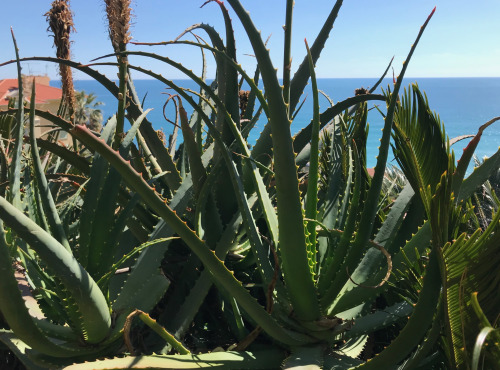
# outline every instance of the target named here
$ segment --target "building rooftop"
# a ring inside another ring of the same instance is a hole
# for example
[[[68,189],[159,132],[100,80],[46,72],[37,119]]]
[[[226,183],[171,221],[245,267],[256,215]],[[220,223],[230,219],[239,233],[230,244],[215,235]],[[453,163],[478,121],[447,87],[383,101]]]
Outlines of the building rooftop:
[[[62,90],[58,88],[50,86],[48,83],[48,79],[41,77],[39,81],[37,76],[36,83],[36,93],[35,104],[43,104],[53,100],[60,100],[62,97]],[[0,106],[4,106],[8,105],[9,97],[18,97],[18,79],[4,79],[0,81]],[[29,102],[31,94],[31,83],[34,77],[30,76],[26,76],[25,85],[25,90],[24,95]]]

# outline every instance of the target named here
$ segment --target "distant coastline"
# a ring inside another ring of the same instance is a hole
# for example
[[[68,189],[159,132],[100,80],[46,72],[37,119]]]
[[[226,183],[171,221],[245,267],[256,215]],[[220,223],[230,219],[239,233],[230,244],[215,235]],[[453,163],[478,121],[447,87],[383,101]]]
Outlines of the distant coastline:
[[[446,132],[450,138],[466,134],[475,134],[480,125],[492,118],[500,115],[500,77],[409,77],[404,80],[403,87],[416,82],[427,95],[431,109],[437,113],[445,124]],[[134,81],[138,94],[141,99],[146,96],[145,107],[155,109],[147,116],[156,129],[162,129],[167,135],[171,132],[172,126],[164,120],[162,111],[166,98],[164,85],[156,80],[139,79]],[[355,88],[373,86],[379,78],[318,78],[318,87],[331,97],[335,103],[353,95]],[[116,101],[109,92],[94,80],[75,80],[75,89],[94,93],[104,104],[101,108],[105,119],[114,113]],[[497,151],[500,144],[500,124],[494,124],[486,130],[477,149],[476,154],[479,158],[492,155]],[[383,122],[382,116],[373,109],[369,114],[370,133],[368,148],[368,166],[374,166],[377,153],[378,138]],[[307,87],[304,95],[309,95],[304,105],[292,125],[292,132],[296,132],[310,121],[312,109],[312,99]],[[265,123],[261,120],[251,134],[249,139],[250,143],[255,142]],[[174,79],[180,86],[196,89],[196,84],[190,80]],[[460,153],[467,141],[456,143],[453,148],[456,153]],[[381,83],[381,87],[392,86],[392,77],[386,79]],[[328,106],[326,99],[321,98],[320,103],[323,110]],[[51,81],[52,86],[58,86],[58,81]],[[174,113],[167,108],[166,114]]]

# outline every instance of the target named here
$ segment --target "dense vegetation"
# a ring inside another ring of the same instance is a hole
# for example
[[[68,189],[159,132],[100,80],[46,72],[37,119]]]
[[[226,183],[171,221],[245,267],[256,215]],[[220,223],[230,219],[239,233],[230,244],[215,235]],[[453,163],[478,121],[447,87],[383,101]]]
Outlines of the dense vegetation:
[[[466,171],[483,131],[499,117],[481,126],[457,163],[443,125],[416,84],[400,92],[405,71],[433,12],[421,27],[397,79],[380,95],[374,93],[391,65],[376,85],[320,112],[315,67],[343,2],[337,0],[324,24],[293,77],[289,71],[293,1],[286,1],[284,64],[281,84],[260,33],[239,0],[227,0],[250,40],[259,68],[251,75],[238,65],[232,21],[224,4],[217,0],[208,5],[220,7],[225,26],[224,37],[204,22],[188,28],[178,39],[163,44],[188,44],[216,60],[217,76],[211,85],[177,61],[153,53],[129,51],[130,0],[105,0],[113,51],[111,62],[94,63],[117,66],[119,78],[118,86],[91,66],[69,60],[69,37],[73,25],[68,1],[56,0],[47,16],[54,38],[58,57],[18,58],[3,64],[17,63],[21,81],[21,61],[42,60],[60,64],[65,96],[58,115],[38,110],[19,99],[16,106],[0,114],[0,227],[0,339],[5,366],[34,368],[189,368],[210,367],[271,369],[301,366],[329,369],[495,368],[500,361],[499,332],[500,282],[500,215],[494,182],[500,166],[500,150],[466,177]],[[168,141],[155,131],[129,77],[136,71],[149,75],[176,92],[167,98],[176,108],[176,128]],[[117,98],[117,113],[101,127],[87,128],[72,87],[71,68],[78,69],[103,85]],[[366,169],[367,105],[369,101],[382,101],[385,122],[373,177]],[[199,92],[188,91],[146,67],[151,57],[178,69],[199,86]],[[302,92],[310,80],[314,101],[311,122],[298,133],[290,133],[290,123],[299,109]],[[24,137],[25,124],[33,134],[36,115],[48,119],[58,128],[44,138]],[[268,122],[253,148],[246,139],[259,118]],[[73,147],[67,148],[57,144],[61,129],[73,135]],[[391,144],[400,170],[385,168]],[[193,31],[207,34],[209,43],[197,36],[191,42],[184,37]],[[129,64],[130,54],[145,57],[143,66]],[[189,105],[193,112],[189,118],[184,107]],[[244,81],[251,90],[240,90]],[[132,127],[125,132],[125,119]],[[182,144],[175,145],[182,132]]]

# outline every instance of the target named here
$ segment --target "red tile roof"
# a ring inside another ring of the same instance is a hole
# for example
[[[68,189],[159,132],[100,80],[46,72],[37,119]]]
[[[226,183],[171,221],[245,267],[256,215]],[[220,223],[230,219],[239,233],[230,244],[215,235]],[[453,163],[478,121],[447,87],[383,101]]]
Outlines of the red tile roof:
[[[51,100],[60,100],[62,97],[62,90],[58,88],[37,83],[36,84],[36,95],[35,104],[42,104],[46,103]],[[18,79],[5,79],[0,81],[0,106],[7,105],[10,93],[18,89]],[[31,91],[25,92],[25,96],[29,99]]]

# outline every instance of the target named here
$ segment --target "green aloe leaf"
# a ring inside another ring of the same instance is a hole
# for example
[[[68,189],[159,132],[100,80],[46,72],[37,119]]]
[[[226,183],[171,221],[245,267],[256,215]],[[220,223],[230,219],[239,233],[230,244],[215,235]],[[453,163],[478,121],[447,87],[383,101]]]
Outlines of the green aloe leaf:
[[[168,328],[172,328],[175,336],[182,339],[199,310],[201,305],[213,283],[209,275],[209,271],[203,271],[175,315],[169,322]],[[226,228],[216,246],[215,251],[216,256],[222,260],[224,260],[227,253],[233,245],[233,239],[239,228],[243,220],[240,214],[236,214]],[[172,316],[169,312],[168,316]]]
[[[204,182],[206,178],[206,171],[201,160],[201,155],[194,133],[189,125],[187,114],[182,104],[181,98],[178,101],[179,106],[179,110],[181,125],[184,141],[184,147],[187,151],[190,168],[192,175],[192,179],[195,190],[198,193]]]
[[[3,198],[0,198],[0,215],[3,221],[10,227],[34,249],[47,265],[57,276],[71,295],[78,307],[79,312],[81,312],[81,323],[86,341],[90,343],[98,343],[107,336],[111,325],[111,318],[106,300],[94,281],[77,261],[61,244]]]
[[[321,129],[330,122],[337,116],[341,114],[346,110],[354,106],[364,102],[376,100],[381,101],[385,101],[385,97],[383,95],[373,94],[367,94],[363,95],[360,95],[348,98],[343,101],[336,103],[334,106],[330,107],[320,114],[320,127]],[[310,155],[310,148],[309,141],[311,136],[312,126],[312,122],[294,136],[294,149],[298,152],[296,160],[298,166],[302,166],[306,164]]]
[[[309,370],[319,370],[324,368],[324,359],[325,351],[323,346],[300,346],[302,347],[293,348],[291,354],[285,359],[283,364],[282,369],[298,369],[305,368]]]
[[[12,161],[10,166],[9,181],[10,182],[9,187],[8,199],[12,201],[17,208],[21,209],[21,195],[20,191],[21,171],[21,165],[23,144],[24,126],[24,97],[23,80],[21,72],[21,67],[19,55],[19,51],[15,37],[12,28],[11,30],[12,38],[14,45],[16,57],[16,61],[18,76],[18,109],[16,115],[16,123],[14,135],[14,143]]]
[[[281,87],[267,49],[249,15],[238,0],[228,0],[231,6],[240,20],[249,38],[261,70],[262,78],[268,100],[270,121],[271,123],[275,169],[278,210],[279,232],[280,236],[279,247],[281,257],[283,274],[292,305],[298,318],[304,320],[313,320],[318,318],[320,314],[319,304],[316,297],[313,279],[308,263],[304,226],[296,166],[287,108],[283,100]]]
[[[14,271],[12,267],[12,259],[8,251],[8,248],[3,237],[3,222],[2,227],[0,243],[0,293],[2,297],[9,297],[9,299],[0,299],[0,309],[11,330],[15,331],[15,337],[34,349],[43,353],[54,356],[74,356],[77,352],[68,348],[62,347],[54,343],[47,338],[36,324],[30,315],[19,290],[18,283],[14,276]],[[1,334],[2,340],[5,334]]]
[[[76,370],[119,369],[123,368],[134,369],[195,369],[204,368],[241,369],[258,369],[279,368],[285,354],[279,350],[265,350],[258,352],[218,352],[184,355],[170,355],[132,356],[102,360],[93,362],[79,363],[63,368],[66,370]]]
[[[99,208],[99,201],[103,192],[103,188],[109,175],[109,164],[101,157],[99,153],[94,153],[93,161],[90,173],[90,180],[87,185],[84,200],[84,208],[83,206],[79,226],[80,232],[78,254],[79,261],[85,268],[91,263],[96,263],[95,260],[99,261],[98,251],[94,251],[96,255],[93,262],[91,260],[92,248],[97,247],[92,242],[96,236],[97,232],[107,233],[108,229],[103,227],[95,218],[99,215],[97,211]],[[111,144],[116,124],[116,116],[113,116],[106,124],[102,133],[101,138]],[[109,218],[109,214],[104,214],[100,216]],[[96,266],[93,267],[91,274],[95,273]],[[97,277],[98,280],[102,275]]]
[[[464,150],[463,154],[458,163],[456,170],[454,174],[454,192],[460,195],[461,191],[463,178],[464,178],[472,156],[479,142],[483,132],[486,128],[492,124],[500,119],[500,117],[496,117],[484,124],[479,128],[478,132],[470,142]],[[496,157],[500,151],[498,151],[492,158]],[[468,182],[466,181],[463,185],[467,186]],[[490,166],[485,166],[483,170]]]
[[[343,2],[342,0],[337,0],[334,5],[320,31],[311,47],[311,54],[314,64],[318,60],[332,29]],[[298,69],[294,75],[290,85],[290,113],[293,113],[303,91],[306,85],[310,75],[308,56],[306,55]]]
[[[56,155],[85,174],[88,174],[90,171],[90,164],[88,160],[77,153],[63,146],[57,144],[50,141],[38,138],[36,141],[37,146],[42,149],[48,152],[52,153]]]
[[[285,22],[284,29],[285,37],[284,35],[283,60],[283,97],[285,104],[289,104],[290,100],[290,88],[291,66],[292,62],[291,53],[292,29],[292,24],[294,1],[292,0],[287,0],[286,5]],[[309,64],[311,63],[309,60]],[[290,111],[289,114],[290,117]]]
[[[317,208],[318,198],[319,157],[319,137],[320,133],[319,104],[318,90],[313,59],[307,41],[305,41],[309,61],[313,98],[313,122],[311,140],[311,149],[307,193],[305,203],[305,218],[316,220],[318,212]],[[313,223],[307,223],[308,253],[309,265],[313,274],[317,273],[316,258],[317,251],[316,240],[316,225]]]
[[[45,176],[43,167],[39,156],[37,142],[35,139],[35,104],[31,104],[30,111],[30,136],[31,156],[33,160],[37,186],[37,190],[41,192],[41,206],[43,206],[45,215],[46,215],[52,233],[59,242],[72,254],[72,251],[57,210]],[[34,79],[32,89],[31,102],[35,102],[36,89],[35,88],[36,83]]]

